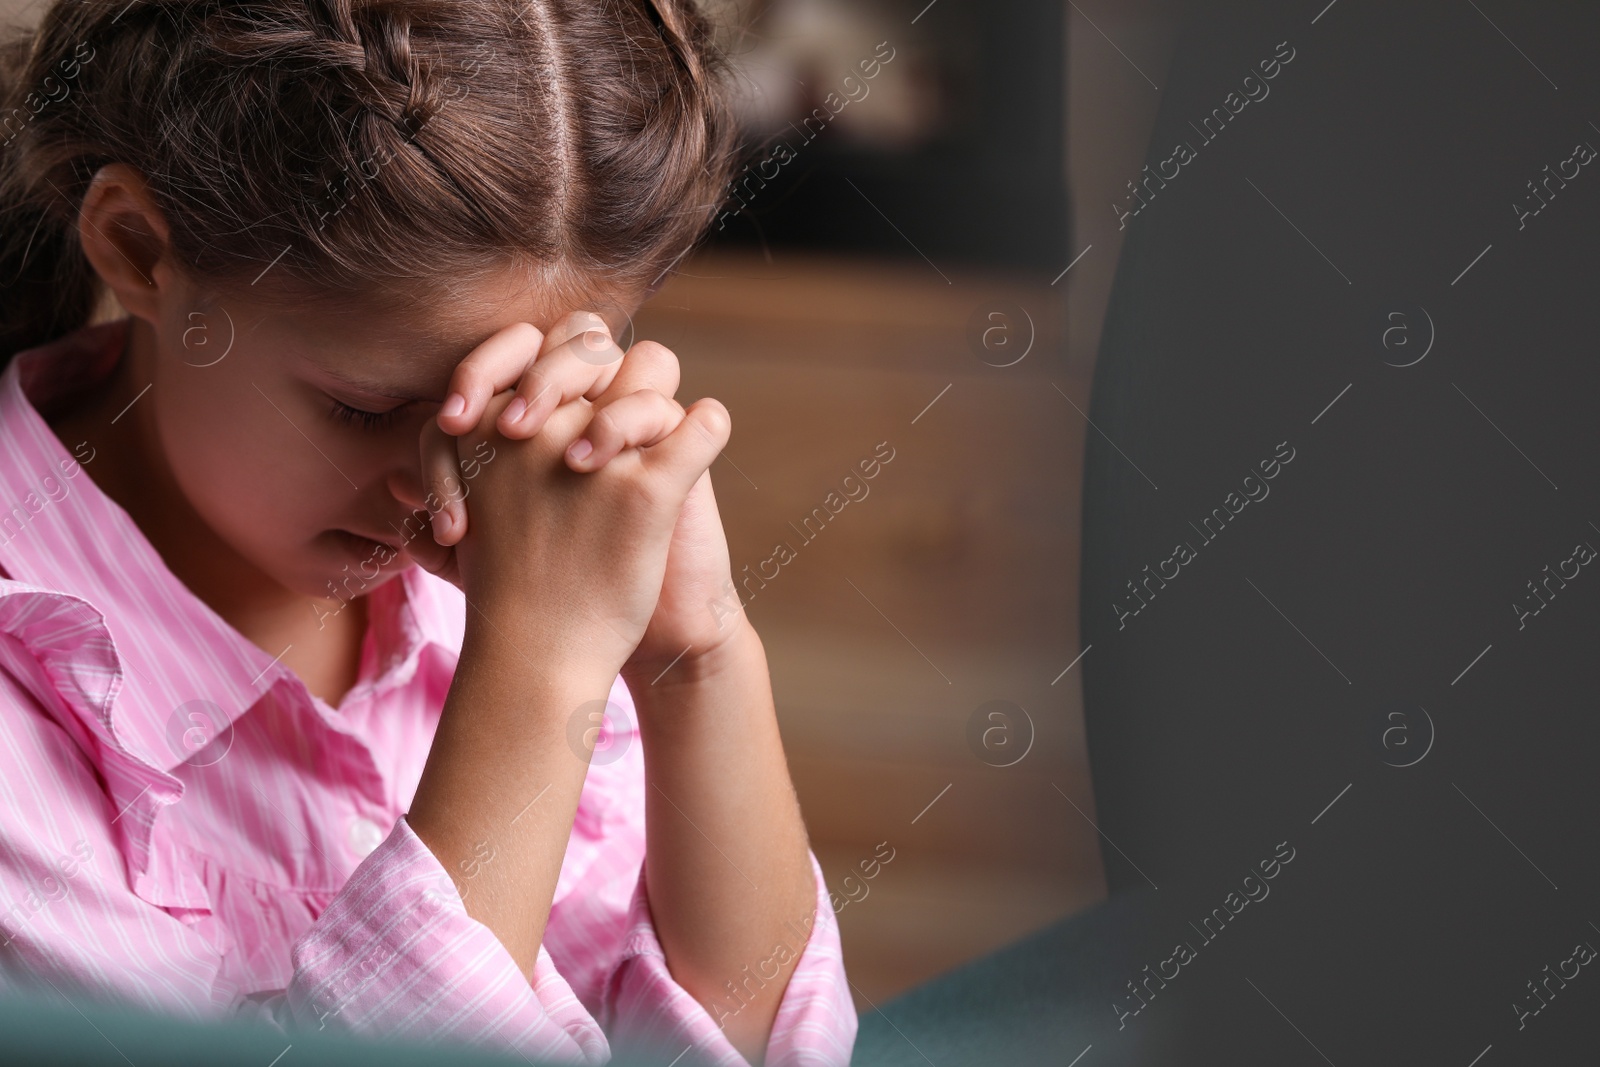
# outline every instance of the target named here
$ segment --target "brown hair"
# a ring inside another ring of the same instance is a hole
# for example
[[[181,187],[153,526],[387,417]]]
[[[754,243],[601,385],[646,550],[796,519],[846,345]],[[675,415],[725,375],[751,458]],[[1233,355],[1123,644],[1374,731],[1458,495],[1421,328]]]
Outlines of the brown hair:
[[[169,224],[174,252],[205,283],[303,299],[443,285],[515,263],[569,286],[600,283],[620,291],[642,289],[658,280],[704,233],[724,197],[736,156],[726,63],[708,20],[690,0],[54,0],[37,29],[0,42],[0,360],[88,323],[102,294],[76,237],[78,207],[92,177],[105,163],[122,162],[140,171]]]

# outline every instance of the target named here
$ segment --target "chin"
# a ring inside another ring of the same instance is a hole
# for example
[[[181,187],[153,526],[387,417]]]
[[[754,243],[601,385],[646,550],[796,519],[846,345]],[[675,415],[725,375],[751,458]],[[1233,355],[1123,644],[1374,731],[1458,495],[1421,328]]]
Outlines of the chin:
[[[346,601],[369,594],[415,564],[404,547],[366,537],[344,529],[326,530],[312,541],[314,564],[298,571],[299,579],[292,588],[311,597]]]

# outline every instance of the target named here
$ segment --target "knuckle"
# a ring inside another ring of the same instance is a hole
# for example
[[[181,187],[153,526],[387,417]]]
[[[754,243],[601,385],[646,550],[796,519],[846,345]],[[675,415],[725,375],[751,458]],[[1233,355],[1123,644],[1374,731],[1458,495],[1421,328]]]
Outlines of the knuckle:
[[[640,339],[633,347],[632,351],[652,358],[676,361],[676,356],[669,348],[657,341],[649,339]]]
[[[670,431],[680,425],[684,417],[684,409],[676,400],[654,388],[642,388],[629,395],[636,398],[641,407],[652,421],[652,425],[658,430],[664,432]]]
[[[526,321],[520,321],[507,327],[507,333],[510,339],[524,343],[535,343],[543,337],[542,333],[533,323]]]
[[[569,346],[581,342],[585,335],[592,333],[602,333],[609,341],[611,333],[603,318],[593,311],[573,311],[564,317],[552,333],[566,338],[564,344]]]
[[[592,419],[589,433],[592,439],[603,434],[608,440],[625,439],[625,428],[610,404],[609,405],[599,409]]]
[[[674,398],[655,391],[651,402],[653,406],[657,408],[662,419],[667,428],[673,428],[681,424],[686,416],[685,407]]]
[[[678,359],[673,351],[662,344],[652,340],[641,340],[634,344],[628,354],[630,359],[646,364],[653,368],[675,371],[678,369]]]
[[[517,386],[517,394],[530,404],[553,386],[548,364],[536,363],[524,373]]]
[[[464,394],[490,390],[490,371],[481,358],[470,357],[458,364],[452,376],[452,388]]]

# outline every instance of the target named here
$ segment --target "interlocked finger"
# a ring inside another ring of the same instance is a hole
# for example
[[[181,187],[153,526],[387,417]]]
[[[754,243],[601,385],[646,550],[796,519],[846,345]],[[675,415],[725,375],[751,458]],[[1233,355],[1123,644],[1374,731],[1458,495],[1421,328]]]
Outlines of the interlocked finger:
[[[567,450],[568,463],[574,470],[588,471],[597,469],[628,447],[649,447],[666,439],[684,419],[685,409],[675,400],[654,389],[642,388],[596,407],[586,428]]]
[[[572,312],[555,325],[546,334],[537,356],[516,384],[515,393],[497,421],[497,428],[508,438],[528,438],[537,433],[550,413],[558,407],[579,397],[595,400],[610,387],[620,370],[625,355],[614,341],[606,322],[595,311]]]

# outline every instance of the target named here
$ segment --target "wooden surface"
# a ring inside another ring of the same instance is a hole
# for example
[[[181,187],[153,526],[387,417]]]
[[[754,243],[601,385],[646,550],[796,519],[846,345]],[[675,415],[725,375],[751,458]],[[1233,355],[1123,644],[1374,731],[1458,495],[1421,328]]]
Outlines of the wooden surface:
[[[1077,538],[1083,417],[1088,387],[1064,374],[1062,297],[1047,279],[970,275],[916,261],[892,264],[720,253],[689,261],[636,320],[637,333],[673,347],[684,369],[680,400],[716,395],[734,414],[734,436],[712,473],[737,576],[789,545],[794,558],[764,565],[772,580],[746,587],[747,610],[766,644],[790,765],[816,851],[840,900],[846,959],[860,1009],[1103,897],[1075,671],[1060,676],[1077,651]],[[968,721],[992,699],[1020,704],[1034,725],[1032,748],[1012,767],[991,767],[968,746]],[[1003,304],[1023,308],[1038,334],[1027,356],[1009,368],[987,365],[969,339],[969,321]],[[871,479],[847,486],[843,480],[886,441],[895,456]],[[843,882],[884,841],[895,855],[870,881]],[[838,514],[798,530],[832,490]]]

